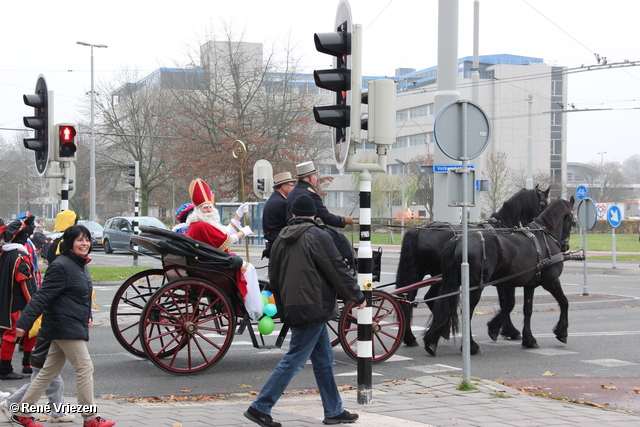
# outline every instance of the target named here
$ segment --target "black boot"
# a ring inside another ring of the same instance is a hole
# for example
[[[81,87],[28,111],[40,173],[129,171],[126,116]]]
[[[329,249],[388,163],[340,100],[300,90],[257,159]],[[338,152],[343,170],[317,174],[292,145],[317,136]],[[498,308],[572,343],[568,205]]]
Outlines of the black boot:
[[[12,380],[23,379],[24,375],[14,372],[12,366],[12,360],[0,360],[0,379],[7,380]]]
[[[25,374],[31,374],[33,371],[30,365],[30,361],[31,351],[26,351],[22,353],[24,354],[23,355],[22,366],[23,364],[22,373]]]

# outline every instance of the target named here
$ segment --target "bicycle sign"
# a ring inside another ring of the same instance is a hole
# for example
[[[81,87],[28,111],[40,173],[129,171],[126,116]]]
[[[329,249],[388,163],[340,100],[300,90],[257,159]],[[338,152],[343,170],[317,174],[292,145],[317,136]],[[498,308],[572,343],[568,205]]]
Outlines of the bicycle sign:
[[[582,185],[581,185],[576,188],[576,192],[575,192],[577,200],[582,200],[588,196],[588,189],[586,186]]]

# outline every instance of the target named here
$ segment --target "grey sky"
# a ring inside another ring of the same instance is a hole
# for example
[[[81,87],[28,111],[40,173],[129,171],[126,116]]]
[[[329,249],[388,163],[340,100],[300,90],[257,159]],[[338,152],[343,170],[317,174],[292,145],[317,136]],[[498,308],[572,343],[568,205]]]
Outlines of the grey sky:
[[[186,65],[188,47],[196,46],[212,28],[220,34],[223,23],[229,24],[249,42],[294,44],[306,72],[329,66],[329,57],[315,52],[312,33],[332,30],[338,0],[298,1],[291,0],[255,1],[186,0],[182,2],[138,0],[101,2],[68,0],[51,1],[35,0],[28,2],[10,0],[3,2],[0,20],[0,128],[22,128],[22,116],[31,113],[22,102],[22,94],[33,92],[38,74],[44,74],[51,89],[55,90],[55,118],[57,122],[77,120],[90,85],[90,48],[77,45],[76,41],[106,44],[108,49],[94,49],[96,82],[111,79],[116,71],[123,68],[137,69],[145,74],[163,66]],[[596,63],[596,53],[611,63],[640,60],[636,31],[640,2],[635,0],[611,0],[607,2],[592,0],[480,0],[480,54],[511,54],[540,57],[548,63],[572,68]],[[621,161],[634,154],[639,154],[640,108],[640,69],[634,67],[574,73],[570,76],[568,101],[578,109],[613,108],[609,111],[568,114],[568,161],[601,161],[600,152],[607,151],[603,159]],[[350,0],[354,21],[363,25],[363,74],[392,76],[396,67],[426,68],[437,64],[437,0]],[[472,56],[473,0],[460,0],[459,57]],[[48,17],[42,32],[35,31],[39,25],[36,16]],[[15,132],[2,131],[2,137],[12,138]]]

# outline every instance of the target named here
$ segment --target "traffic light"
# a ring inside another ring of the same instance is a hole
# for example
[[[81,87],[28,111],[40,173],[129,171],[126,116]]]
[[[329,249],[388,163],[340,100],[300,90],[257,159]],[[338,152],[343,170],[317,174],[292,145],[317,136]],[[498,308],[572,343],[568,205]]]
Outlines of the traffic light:
[[[367,130],[367,138],[369,143],[380,145],[391,145],[395,142],[396,130],[396,85],[394,81],[389,79],[372,80],[368,84],[368,92],[362,95],[362,104],[368,104],[368,110],[367,118],[362,120],[361,127],[363,130]]]
[[[35,90],[35,94],[27,94],[23,95],[23,100],[26,105],[34,108],[34,116],[27,116],[23,117],[24,126],[35,130],[34,138],[25,138],[23,141],[25,148],[35,151],[35,159],[37,171],[41,176],[45,173],[49,160],[49,124],[53,114],[49,109],[49,95],[46,82],[44,76],[40,75],[38,78]]]
[[[316,86],[335,92],[335,105],[314,107],[313,111],[316,122],[332,127],[334,156],[338,169],[342,168],[345,162],[349,147],[351,134],[350,127],[351,123],[352,93],[354,86],[359,89],[360,81],[360,69],[352,70],[352,61],[356,54],[359,55],[358,43],[352,40],[352,31],[351,14],[348,3],[344,0],[339,3],[335,24],[335,32],[314,34],[314,40],[317,51],[333,56],[333,68],[324,70],[314,70],[314,78]],[[359,102],[358,102],[357,114],[359,115]],[[359,90],[357,94],[359,100]]]
[[[254,164],[253,171],[253,184],[254,194],[260,199],[268,199],[273,192],[273,168],[270,162],[264,159],[260,159]]]
[[[129,169],[128,174],[129,178],[127,179],[127,183],[137,189],[141,188],[140,187],[139,165],[139,161],[134,161],[134,163],[127,164]]]
[[[264,178],[261,178],[257,179],[257,189],[260,191],[264,192],[265,190],[265,180]]]
[[[56,124],[54,128],[54,133],[56,153],[56,160],[61,161],[76,161],[76,154],[77,149],[75,141],[75,137],[77,133],[73,124],[64,123],[62,124]]]

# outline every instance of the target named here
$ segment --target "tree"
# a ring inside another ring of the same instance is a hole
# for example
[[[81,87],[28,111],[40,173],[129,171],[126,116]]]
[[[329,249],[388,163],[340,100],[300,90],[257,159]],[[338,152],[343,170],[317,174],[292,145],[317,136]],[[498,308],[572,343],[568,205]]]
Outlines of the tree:
[[[584,169],[584,175],[591,192],[594,190],[592,198],[597,201],[602,202],[624,202],[628,195],[627,191],[624,187],[630,182],[622,171],[622,167],[619,162],[612,161],[603,163],[591,162],[587,164],[591,167]]]
[[[630,183],[636,184],[640,183],[640,154],[636,154],[623,161],[622,165],[624,172],[627,176]]]
[[[427,218],[431,221],[433,218],[433,199],[434,177],[434,173],[427,173],[425,174],[419,173],[419,165],[428,165],[433,164],[433,156],[429,154],[425,156],[419,156],[409,161],[412,165],[410,173],[415,174],[416,180],[416,186],[415,199],[417,204],[424,206],[427,212]]]
[[[498,151],[488,154],[485,158],[484,169],[482,173],[482,178],[490,181],[490,190],[482,193],[482,202],[483,210],[488,213],[496,212],[509,197],[514,193],[516,189],[514,184],[515,180],[515,174],[507,165],[507,153]]]

